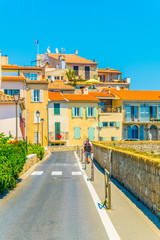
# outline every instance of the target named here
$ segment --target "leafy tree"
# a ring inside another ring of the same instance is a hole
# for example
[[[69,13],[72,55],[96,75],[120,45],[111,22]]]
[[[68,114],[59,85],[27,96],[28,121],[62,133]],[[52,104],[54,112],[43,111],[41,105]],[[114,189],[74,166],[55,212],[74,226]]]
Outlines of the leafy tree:
[[[73,82],[72,85],[75,86],[77,85],[77,80],[75,75],[75,71],[70,69],[68,70],[70,71],[66,71],[66,73],[68,80],[69,81]]]

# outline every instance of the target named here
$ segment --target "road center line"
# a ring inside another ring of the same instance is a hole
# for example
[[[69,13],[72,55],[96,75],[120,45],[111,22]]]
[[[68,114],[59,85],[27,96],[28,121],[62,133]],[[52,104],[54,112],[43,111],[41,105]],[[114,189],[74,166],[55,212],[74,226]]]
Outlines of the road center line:
[[[72,172],[72,175],[82,175],[82,172],[80,171],[75,171],[77,172]]]
[[[86,184],[87,185],[91,195],[96,208],[100,216],[101,220],[103,224],[107,234],[110,240],[120,240],[120,238],[118,234],[109,217],[105,209],[99,209],[98,204],[101,202],[93,186],[90,181],[87,181],[88,178],[86,174],[82,168],[82,166],[76,153],[77,152],[74,152],[80,169],[82,171],[84,180],[85,180]]]
[[[62,175],[62,171],[52,171],[51,175],[57,176],[58,175]]]
[[[35,171],[30,174],[32,175],[42,175],[44,171]]]

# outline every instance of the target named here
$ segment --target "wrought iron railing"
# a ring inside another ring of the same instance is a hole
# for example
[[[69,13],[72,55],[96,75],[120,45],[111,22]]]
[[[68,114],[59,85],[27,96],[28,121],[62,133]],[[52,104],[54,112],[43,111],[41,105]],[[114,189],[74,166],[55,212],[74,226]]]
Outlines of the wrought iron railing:
[[[49,141],[51,141],[60,140],[65,141],[69,139],[69,133],[67,132],[49,132]]]

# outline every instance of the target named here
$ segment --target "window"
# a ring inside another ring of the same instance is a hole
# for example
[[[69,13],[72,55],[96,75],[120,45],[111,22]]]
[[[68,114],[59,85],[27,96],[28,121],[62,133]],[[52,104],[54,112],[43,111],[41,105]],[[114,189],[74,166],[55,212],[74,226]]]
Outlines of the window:
[[[157,107],[155,106],[150,106],[150,118],[152,119],[156,119],[157,117]]]
[[[116,137],[111,137],[111,141],[118,141],[118,138]]]
[[[131,106],[131,117],[132,121],[137,121],[138,119],[138,107],[136,106]]]
[[[74,130],[74,138],[76,139],[80,139],[81,135],[81,131],[80,127],[75,127]]]
[[[85,67],[85,78],[86,80],[90,79],[90,67]]]
[[[60,115],[60,104],[58,103],[54,103],[54,114],[56,115]]]
[[[75,71],[75,76],[78,76],[79,74],[79,67],[77,66],[73,66],[73,70]]]
[[[92,117],[93,115],[93,108],[89,107],[88,108],[88,117]]]
[[[63,76],[61,76],[61,80],[63,81]]]
[[[110,127],[114,127],[115,123],[114,122],[110,122]]]
[[[108,122],[103,122],[103,127],[108,127]]]
[[[34,90],[34,102],[39,102],[39,90]]]
[[[75,117],[79,117],[79,108],[77,107],[73,108],[75,109],[75,114],[74,115]]]
[[[25,77],[29,79],[27,80],[37,80],[38,78],[38,74],[36,73],[27,73],[26,72]]]
[[[20,90],[18,89],[4,89],[4,94],[6,94],[12,96],[13,96],[13,95],[16,91],[16,94],[19,94],[20,96]]]
[[[59,76],[55,76],[55,80],[59,80],[61,78]]]

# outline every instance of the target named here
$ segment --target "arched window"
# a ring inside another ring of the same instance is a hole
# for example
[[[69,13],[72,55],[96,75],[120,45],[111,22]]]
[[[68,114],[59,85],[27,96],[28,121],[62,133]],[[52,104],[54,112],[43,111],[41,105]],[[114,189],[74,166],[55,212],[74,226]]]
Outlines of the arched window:
[[[134,125],[132,128],[132,138],[137,139],[138,139],[138,127]]]

